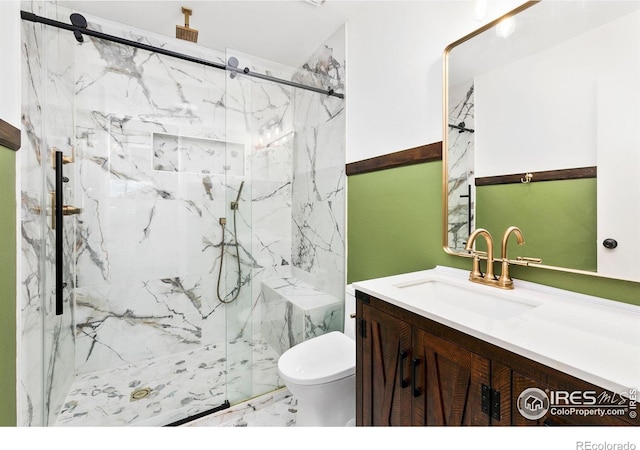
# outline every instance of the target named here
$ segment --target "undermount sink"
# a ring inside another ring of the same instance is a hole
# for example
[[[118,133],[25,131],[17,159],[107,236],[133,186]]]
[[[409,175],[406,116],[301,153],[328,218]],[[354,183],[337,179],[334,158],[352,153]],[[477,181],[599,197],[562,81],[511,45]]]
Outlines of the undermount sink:
[[[530,310],[541,305],[534,301],[518,297],[511,292],[506,293],[497,289],[495,293],[488,293],[482,292],[473,285],[455,284],[433,279],[427,279],[396,284],[392,285],[402,291],[403,299],[415,305],[427,305],[453,307],[484,316],[488,318],[502,320],[511,318]]]

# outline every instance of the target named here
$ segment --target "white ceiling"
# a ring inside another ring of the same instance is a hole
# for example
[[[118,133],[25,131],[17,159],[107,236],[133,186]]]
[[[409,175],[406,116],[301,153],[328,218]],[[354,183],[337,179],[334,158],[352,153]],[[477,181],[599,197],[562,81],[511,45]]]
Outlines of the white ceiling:
[[[59,1],[58,4],[77,11],[101,17],[160,34],[175,37],[176,25],[184,25],[184,17],[181,11],[182,6],[192,9],[194,14],[190,17],[190,27],[198,30],[198,44],[222,51],[228,48],[294,67],[300,67],[313,52],[346,21],[366,8],[375,7],[376,1],[345,1],[329,0],[321,6],[315,6],[303,0],[290,0],[286,1],[264,0],[207,1],[202,0],[162,1],[126,1],[78,0],[74,1]]]

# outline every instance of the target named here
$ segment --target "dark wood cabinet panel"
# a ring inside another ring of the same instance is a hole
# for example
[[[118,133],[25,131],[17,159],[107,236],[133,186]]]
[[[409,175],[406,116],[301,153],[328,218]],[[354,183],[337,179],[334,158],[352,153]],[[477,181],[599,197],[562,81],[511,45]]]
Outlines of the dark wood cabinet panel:
[[[412,425],[433,425],[437,426],[452,425],[489,425],[489,415],[482,411],[482,385],[490,386],[490,372],[489,361],[457,345],[439,338],[417,328],[413,328],[412,345],[413,354],[412,361],[414,369],[411,374],[412,382],[417,386],[412,388]]]
[[[360,354],[361,386],[362,395],[361,400],[361,413],[357,421],[358,425],[381,426],[403,426],[410,425],[411,401],[409,386],[405,381],[406,377],[404,370],[410,349],[411,329],[410,324],[365,305],[361,307],[360,324],[357,339],[357,348],[361,350]]]

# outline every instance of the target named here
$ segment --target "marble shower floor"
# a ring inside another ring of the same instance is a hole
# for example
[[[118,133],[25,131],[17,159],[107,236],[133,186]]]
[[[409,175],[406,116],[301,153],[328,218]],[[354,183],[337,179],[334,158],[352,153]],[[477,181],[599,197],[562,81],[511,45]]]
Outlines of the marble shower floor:
[[[160,426],[173,423],[220,406],[228,399],[232,403],[245,399],[260,396],[258,403],[271,404],[274,400],[262,394],[279,390],[283,385],[277,371],[278,354],[259,336],[252,341],[238,341],[229,345],[229,364],[225,356],[225,346],[209,346],[159,359],[149,360],[116,368],[111,370],[77,376],[63,404],[56,426]],[[137,401],[131,398],[133,391],[150,387],[150,395]]]

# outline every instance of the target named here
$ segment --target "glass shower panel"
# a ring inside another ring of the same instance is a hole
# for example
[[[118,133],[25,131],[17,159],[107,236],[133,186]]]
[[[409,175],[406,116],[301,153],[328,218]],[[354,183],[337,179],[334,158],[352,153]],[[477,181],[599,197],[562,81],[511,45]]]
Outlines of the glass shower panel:
[[[219,224],[224,237],[220,242],[220,277],[217,292],[217,298],[224,306],[227,326],[226,345],[226,369],[228,376],[228,392],[230,404],[235,404],[252,397],[253,334],[252,309],[253,284],[251,275],[254,265],[251,252],[252,232],[252,199],[253,187],[251,157],[251,131],[250,114],[253,98],[251,79],[231,72],[223,72],[226,88],[224,102],[226,106],[225,157],[224,171],[226,176],[224,202],[220,215]],[[233,56],[227,50],[225,61]]]
[[[283,386],[276,367],[280,353],[265,339],[263,325],[269,320],[265,315],[261,281],[270,278],[291,276],[291,207],[293,124],[293,87],[244,74],[244,70],[290,81],[294,69],[228,48],[226,59],[228,66],[237,67],[238,71],[230,70],[227,74],[227,137],[229,142],[243,142],[244,180],[228,177],[231,197],[237,193],[238,186],[244,181],[242,198],[247,202],[241,204],[238,214],[240,253],[242,272],[242,290],[237,302],[228,306],[228,354],[230,377],[229,389],[231,403],[258,396]],[[236,272],[227,266],[227,287],[232,290],[236,282]],[[228,142],[227,159],[230,168],[238,153]],[[227,264],[235,264],[230,257]]]
[[[224,95],[224,84],[219,70],[105,41],[91,40],[94,45],[77,47],[84,65],[77,68],[77,105],[81,192],[84,213],[79,222],[77,312],[78,357],[76,362],[78,374],[88,377],[95,372],[111,374],[106,386],[133,401],[127,407],[130,414],[161,425],[220,406],[227,398],[224,370],[220,362],[225,360],[225,315],[214,295],[218,273],[214,270],[215,246],[219,239],[217,209],[224,194],[225,173],[220,168],[223,148],[224,118],[216,106]]]
[[[74,223],[66,221],[63,230],[63,280],[67,285],[62,294],[64,315],[56,315],[56,234],[52,221],[54,191],[56,187],[53,154],[59,151],[70,157],[73,153],[73,79],[68,70],[73,67],[73,38],[57,30],[39,25],[22,23],[22,69],[29,82],[23,84],[23,150],[20,154],[22,258],[21,277],[22,286],[20,312],[22,320],[21,348],[28,350],[20,354],[20,404],[29,405],[19,412],[19,424],[42,426],[54,423],[67,391],[73,379],[74,367],[74,343],[72,327],[74,269],[72,264]],[[69,179],[63,186],[64,198],[69,199],[74,188],[73,167],[66,166],[64,172]],[[57,18],[57,9],[50,4],[33,4],[34,12]]]
[[[307,339],[334,330],[342,330],[343,324],[342,306],[344,301],[345,281],[345,224],[346,220],[345,187],[345,112],[343,99],[302,89],[295,89],[294,120],[295,139],[293,147],[292,213],[292,274],[295,278],[328,295],[337,302],[305,313],[306,324],[303,336]],[[297,71],[294,80],[300,83],[325,89],[332,87],[338,92],[344,92],[344,71],[333,58],[327,57],[327,52],[320,52],[310,59],[309,68]],[[341,77],[333,73],[331,77],[324,73],[326,69],[340,73]]]
[[[44,412],[42,418],[22,417],[21,423],[37,425],[163,425],[219,407],[226,401],[226,313],[215,294],[218,277],[215,265],[221,238],[218,220],[227,190],[224,96],[226,91],[223,71],[89,37],[79,44],[69,31],[24,22],[25,71],[32,81],[25,85],[25,119],[29,149],[23,155],[23,247],[28,305],[23,310],[26,316],[31,308],[42,316],[28,319],[40,333],[42,353],[35,364],[32,351],[21,365],[24,373],[42,374],[40,388],[35,381],[25,386],[24,402]],[[63,168],[69,180],[65,187],[65,203],[83,208],[80,215],[65,217],[65,315],[57,316],[53,313],[55,258],[55,242],[48,218],[53,174],[50,154],[54,146],[76,160]],[[104,32],[191,54],[193,46],[128,29],[118,24],[87,16],[92,26],[102,27]],[[50,10],[33,11],[67,23],[70,10],[46,3]],[[199,48],[202,59],[221,60],[220,53]],[[31,334],[29,326],[23,340],[30,349],[39,348]]]

